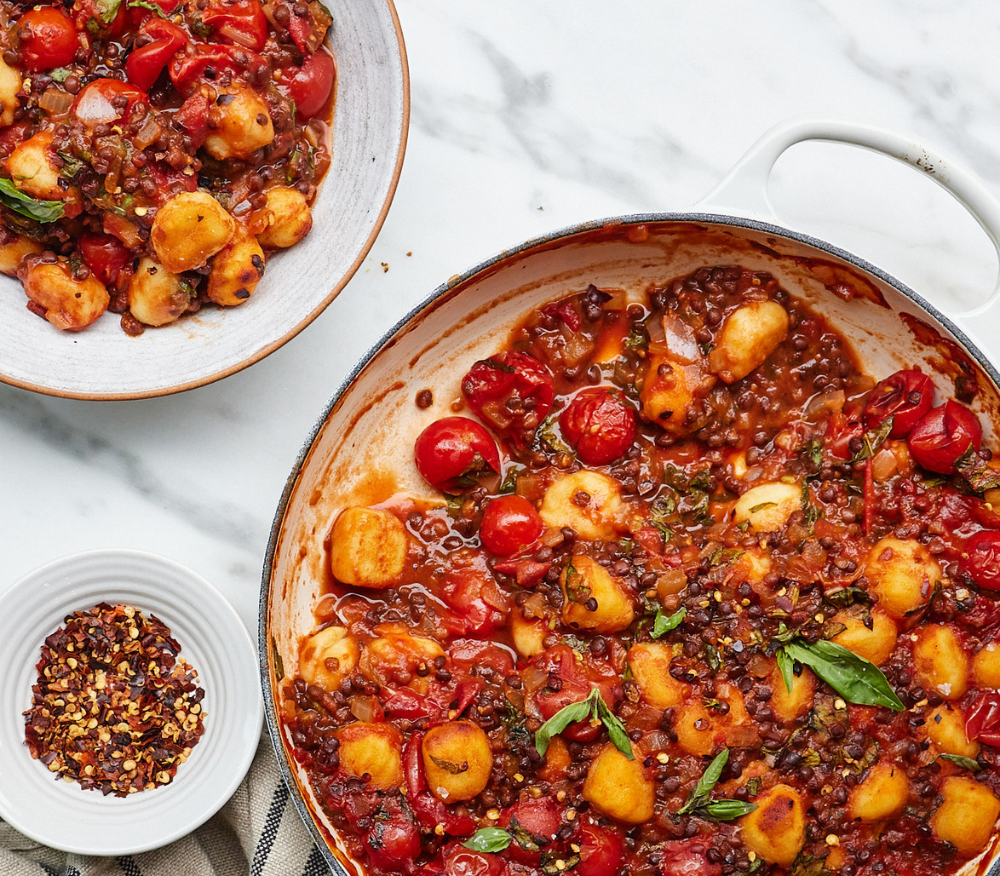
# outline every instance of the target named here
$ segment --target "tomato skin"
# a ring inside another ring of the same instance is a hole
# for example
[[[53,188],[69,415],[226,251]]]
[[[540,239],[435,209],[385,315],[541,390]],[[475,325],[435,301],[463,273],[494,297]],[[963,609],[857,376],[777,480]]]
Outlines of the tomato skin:
[[[183,129],[191,141],[192,149],[198,149],[204,144],[208,134],[208,115],[210,104],[207,98],[200,93],[195,93],[187,98],[174,114],[173,121]]]
[[[579,458],[587,465],[606,465],[621,457],[633,443],[636,434],[635,411],[605,389],[595,388],[581,391],[560,416],[560,427],[565,438],[576,447]]]
[[[863,414],[865,427],[870,430],[875,429],[891,415],[894,423],[888,437],[896,439],[905,438],[931,408],[934,390],[931,380],[918,369],[905,369],[896,372],[878,383],[870,395]]]
[[[375,820],[373,825],[363,838],[363,844],[371,860],[375,866],[391,871],[405,872],[421,850],[420,833],[417,825],[400,811],[400,804],[394,800],[395,806],[386,805],[390,810],[390,817],[387,821]]]
[[[447,493],[456,494],[475,483],[477,476],[483,473],[500,471],[500,457],[496,443],[486,430],[477,422],[464,417],[447,417],[432,423],[421,432],[414,445],[415,462],[419,472],[431,485]]]
[[[554,397],[554,383],[552,375],[545,365],[528,354],[505,351],[491,358],[475,363],[462,381],[462,391],[471,409],[498,434],[509,439],[519,450],[529,446],[538,427],[551,408]]]
[[[662,864],[662,872],[671,874],[671,876],[721,876],[722,870],[720,864],[710,862],[707,857],[707,847],[699,838],[688,840],[671,841],[664,843],[663,850],[665,854]]]
[[[625,851],[624,843],[619,833],[590,823],[584,823],[575,841],[580,848],[580,862],[573,868],[577,876],[618,876],[621,870]]]
[[[460,633],[467,635],[486,636],[505,625],[509,608],[506,598],[488,571],[469,567],[455,570],[449,573],[443,585],[442,595],[449,606],[459,613]]]
[[[126,71],[129,81],[144,91],[149,91],[175,53],[189,42],[188,34],[183,29],[171,22],[157,17],[152,17],[139,28],[138,35],[150,37],[152,41],[132,51],[126,60]]]
[[[957,461],[971,448],[977,452],[980,448],[982,432],[978,421],[969,409],[949,399],[945,404],[931,410],[918,422],[909,435],[908,442],[910,452],[919,465],[928,470],[943,474],[953,473]]]
[[[537,863],[541,857],[541,851],[547,846],[562,824],[562,817],[559,806],[554,797],[542,797],[537,799],[527,799],[516,803],[502,812],[497,825],[503,828],[509,828],[514,821],[522,828],[529,833],[539,846],[540,850],[534,851],[523,848],[515,839],[508,847],[505,853],[515,860],[525,863]]]
[[[175,54],[168,64],[169,76],[177,91],[185,96],[189,96],[201,79],[215,79],[222,71],[228,71],[238,76],[266,67],[266,63],[261,56],[252,51],[241,46],[209,43],[190,43],[183,54]]]
[[[969,577],[981,589],[992,591],[1000,591],[1000,532],[996,531],[984,530],[973,536],[967,543],[959,559],[959,567],[961,572]]]
[[[72,111],[82,123],[90,127],[95,127],[100,124],[108,124],[120,120],[127,120],[135,104],[139,102],[149,103],[145,92],[130,84],[115,79],[103,78],[92,81],[82,89],[73,104]],[[118,109],[113,102],[118,97],[126,97],[127,103],[124,108]]]
[[[66,65],[72,62],[80,45],[75,25],[70,17],[57,7],[43,7],[29,10],[17,21],[17,32],[27,27],[32,33],[31,39],[21,41],[20,50],[24,69],[31,72],[45,71]]]
[[[335,62],[331,56],[323,51],[319,51],[305,59],[301,66],[283,68],[281,78],[277,83],[278,91],[287,98],[295,101],[297,118],[310,119],[323,109],[333,88],[336,76]]]
[[[501,876],[504,869],[504,863],[502,855],[477,853],[464,848],[460,843],[454,843],[444,848],[444,876]]]
[[[239,0],[231,5],[215,4],[202,11],[202,20],[222,39],[255,51],[263,49],[267,39],[268,24],[261,5],[257,0]]]
[[[546,686],[539,689],[532,696],[543,721],[547,721],[563,708],[571,704],[585,699],[597,686],[609,708],[613,709],[619,695],[613,679],[586,671],[586,667],[579,665],[575,653],[569,646],[560,644],[548,649],[531,662],[532,667],[558,678],[561,683],[557,691]],[[595,725],[588,719],[570,724],[560,735],[571,741],[590,742],[598,738],[603,730],[601,725]]]
[[[1000,748],[1000,692],[982,692],[972,704],[966,716],[965,728],[968,740],[978,740],[982,743],[994,747]]]
[[[106,286],[114,286],[122,270],[131,272],[132,254],[123,243],[111,235],[84,233],[79,237],[78,244],[82,258],[92,273]]]
[[[543,521],[534,507],[527,499],[517,495],[505,495],[492,500],[486,508],[480,526],[480,536],[483,546],[496,556],[509,557],[526,549],[540,536],[544,528]]]

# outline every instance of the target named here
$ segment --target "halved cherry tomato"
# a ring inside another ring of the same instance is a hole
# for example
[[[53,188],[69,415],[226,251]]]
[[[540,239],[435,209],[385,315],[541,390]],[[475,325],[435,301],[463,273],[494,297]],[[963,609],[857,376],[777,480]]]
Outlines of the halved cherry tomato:
[[[46,6],[29,10],[17,22],[16,31],[20,34],[30,32],[30,37],[26,39],[22,38],[20,48],[23,68],[31,72],[44,71],[64,66],[72,62],[80,45],[76,28],[71,18],[58,7]]]
[[[969,577],[979,587],[985,590],[1000,591],[1000,532],[985,530],[973,536],[967,543],[959,559],[959,567],[961,572]]]
[[[518,802],[502,812],[497,824],[503,828],[519,827],[530,836],[531,843],[535,848],[526,848],[527,842],[523,845],[515,838],[506,851],[510,857],[523,863],[537,863],[540,859],[542,851],[552,843],[552,839],[563,823],[561,808],[554,796],[545,796],[537,799],[528,799]]]
[[[72,111],[80,121],[89,127],[94,127],[100,124],[107,124],[120,120],[127,121],[135,104],[139,102],[149,103],[145,92],[130,84],[115,79],[103,78],[95,80],[84,87],[77,97],[72,107]]]
[[[239,76],[258,71],[267,65],[261,56],[241,46],[204,43],[191,43],[183,53],[175,54],[168,64],[169,75],[176,89],[183,95],[189,95],[200,80],[214,80],[224,71],[228,71]]]
[[[328,98],[333,89],[336,73],[335,63],[332,57],[323,50],[307,57],[299,67],[286,67],[281,70],[281,77],[276,84],[279,92],[288,99],[295,101],[297,118],[308,119],[320,112],[326,104]]]
[[[190,41],[187,32],[172,22],[153,16],[139,28],[138,37],[148,37],[151,41],[132,51],[126,60],[126,70],[129,81],[144,90],[150,89],[175,53]]]
[[[598,826],[587,822],[582,825],[578,834],[574,841],[580,848],[580,860],[574,869],[576,876],[617,876],[621,871],[625,850],[624,843],[619,832]]]
[[[969,740],[977,740],[984,744],[1000,748],[1000,693],[991,691],[981,693],[972,704],[966,716],[965,730]]]
[[[459,493],[466,487],[474,485],[481,474],[500,471],[499,452],[495,441],[480,424],[470,419],[461,417],[447,417],[432,423],[421,432],[415,443],[415,463],[420,473],[431,485],[448,493]]]
[[[593,663],[580,664],[576,654],[568,645],[560,644],[546,650],[531,661],[532,667],[559,679],[558,689],[545,685],[533,693],[534,701],[543,720],[547,721],[564,707],[585,699],[594,687],[600,688],[602,697],[610,708],[614,707],[618,693],[615,679],[599,673]],[[560,735],[569,740],[587,742],[597,739],[604,730],[600,724],[595,726],[589,718],[569,725]]]
[[[220,38],[258,52],[265,46],[268,30],[268,23],[259,0],[237,0],[231,6],[217,2],[202,11],[202,19]]]
[[[120,36],[124,30],[129,20],[129,12],[127,0],[123,0],[117,8],[111,4],[100,5],[98,0],[75,0],[72,7],[72,14],[78,30],[106,38]],[[107,22],[106,17],[114,8],[114,16]],[[146,15],[151,14],[144,10]]]
[[[403,809],[399,797],[386,797],[380,804],[385,816],[371,820],[371,826],[363,838],[362,843],[372,862],[376,867],[395,872],[404,872],[421,850],[420,832],[416,824]]]
[[[621,457],[631,445],[636,435],[635,412],[605,388],[594,388],[581,391],[560,416],[560,426],[563,435],[576,449],[579,457],[586,465],[605,465]]]
[[[870,395],[864,411],[864,423],[867,430],[875,429],[889,417],[893,416],[893,425],[888,437],[898,439],[906,437],[918,422],[931,408],[934,390],[931,380],[918,369],[905,369],[896,372],[878,383]]]
[[[661,865],[663,873],[668,873],[677,876],[721,876],[722,872],[721,864],[709,861],[708,856],[709,846],[699,838],[674,841],[668,841],[663,844],[663,849],[664,856]]]
[[[500,435],[509,438],[516,447],[523,449],[530,444],[538,427],[550,409],[554,398],[554,383],[552,375],[545,365],[528,354],[505,351],[494,357],[476,362],[462,380],[462,391],[471,409]]]
[[[982,433],[979,422],[969,409],[949,399],[945,404],[931,410],[915,425],[908,439],[909,449],[915,460],[924,468],[938,473],[949,474],[953,472],[957,461],[971,449],[977,452],[980,448]]]
[[[483,854],[466,849],[458,842],[446,846],[443,852],[443,876],[501,876],[504,872],[504,859],[502,855],[492,854]],[[438,874],[441,870],[435,869],[433,873]]]
[[[486,508],[480,526],[480,536],[483,546],[496,556],[509,557],[526,549],[540,536],[544,528],[543,521],[534,507],[527,499],[517,495],[505,495],[492,500]]]
[[[110,235],[102,234],[84,233],[79,237],[78,244],[82,258],[92,273],[106,286],[114,286],[120,273],[127,268],[131,272],[132,254],[121,241]]]
[[[490,573],[485,569],[467,567],[451,571],[446,578],[442,588],[442,594],[447,604],[459,614],[454,626],[461,627],[455,631],[465,635],[486,636],[505,625],[509,608],[507,600]]]

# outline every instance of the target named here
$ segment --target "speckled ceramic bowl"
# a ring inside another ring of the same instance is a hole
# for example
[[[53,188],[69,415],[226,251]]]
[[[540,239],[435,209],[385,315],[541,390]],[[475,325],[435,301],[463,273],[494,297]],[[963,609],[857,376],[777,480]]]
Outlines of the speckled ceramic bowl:
[[[313,611],[323,593],[327,555],[323,543],[337,514],[347,506],[379,503],[398,491],[424,495],[426,488],[412,461],[413,440],[429,422],[451,413],[450,402],[461,397],[460,380],[471,363],[492,354],[526,313],[548,302],[595,286],[622,289],[639,301],[648,289],[707,265],[735,264],[770,273],[787,289],[816,308],[852,342],[865,370],[881,376],[914,364],[933,375],[940,395],[953,396],[956,379],[976,381],[978,388],[973,406],[983,423],[986,443],[996,449],[1000,420],[1000,375],[973,340],[989,338],[989,322],[999,309],[996,291],[976,314],[944,315],[920,294],[862,259],[833,246],[776,225],[767,200],[767,179],[778,156],[797,141],[815,139],[842,141],[874,149],[924,170],[964,202],[996,244],[1000,239],[1000,203],[968,173],[904,137],[863,125],[825,120],[799,120],[780,127],[766,135],[695,212],[630,216],[582,224],[504,252],[441,286],[372,350],[339,389],[307,441],[289,479],[275,519],[264,570],[260,615],[259,645],[267,723],[296,804],[335,873],[364,872],[348,855],[293,754],[291,742],[278,717],[283,687],[296,669],[299,640],[316,629]],[[433,405],[423,410],[414,403],[418,390],[433,390]],[[981,872],[974,861],[965,873]],[[996,851],[985,853],[982,869]]]
[[[243,369],[277,349],[313,321],[347,284],[372,246],[387,213],[401,170],[409,119],[408,71],[402,34],[392,0],[326,0],[334,21],[327,40],[338,62],[332,142],[332,164],[313,207],[314,226],[308,237],[297,246],[274,255],[252,300],[236,308],[209,308],[161,329],[149,329],[138,339],[124,334],[114,314],[107,314],[81,333],[60,332],[26,309],[26,297],[16,279],[0,276],[0,381],[50,395],[90,399],[126,399],[164,395],[206,384]]]

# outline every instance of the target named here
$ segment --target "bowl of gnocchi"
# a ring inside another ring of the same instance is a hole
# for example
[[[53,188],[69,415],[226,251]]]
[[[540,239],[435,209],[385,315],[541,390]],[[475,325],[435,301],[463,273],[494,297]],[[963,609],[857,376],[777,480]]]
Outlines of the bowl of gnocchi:
[[[791,872],[969,874],[990,866],[1000,808],[1000,474],[997,464],[998,373],[958,324],[891,277],[847,252],[761,220],[708,211],[626,217],[581,225],[509,251],[442,286],[362,362],[333,398],[302,451],[278,508],[264,570],[259,642],[267,724],[295,803],[335,873],[524,876],[564,871],[589,876]],[[815,122],[777,132],[779,145],[823,134],[883,148],[893,135]],[[996,205],[986,196],[973,205],[986,226]]]
[[[5,338],[0,355],[0,381],[55,396],[94,399],[138,398],[168,394],[212,382],[261,359],[296,335],[343,289],[375,240],[394,194],[405,147],[409,107],[405,50],[395,9],[387,0],[325,4],[266,0],[199,6],[164,0],[141,6],[78,0],[70,9],[57,4],[18,10],[0,61],[0,260]]]

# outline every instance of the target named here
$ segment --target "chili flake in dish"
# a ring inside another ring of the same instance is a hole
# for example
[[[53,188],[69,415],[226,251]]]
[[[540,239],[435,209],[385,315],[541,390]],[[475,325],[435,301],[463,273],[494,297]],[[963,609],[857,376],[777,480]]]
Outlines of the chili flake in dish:
[[[92,610],[73,613],[43,644],[31,708],[25,712],[25,739],[32,756],[47,766],[58,777],[119,797],[169,784],[204,732],[203,690],[197,685],[197,673],[179,654],[181,649],[164,624],[154,616],[147,618],[134,607],[101,603]]]
[[[631,300],[621,290],[590,288],[529,313],[502,349],[468,367],[455,403],[407,448],[427,486],[420,494],[397,493],[339,511],[322,546],[329,577],[294,670],[282,681],[281,718],[288,743],[345,847],[372,874],[647,876],[953,874],[989,847],[1000,810],[1000,487],[967,383],[955,387],[912,366],[890,374],[867,375],[842,335],[768,274],[730,266],[701,269]],[[451,387],[420,387],[413,414],[423,417]]]
[[[250,299],[262,277],[269,252],[298,243],[311,230],[311,204],[329,163],[328,126],[336,63],[322,44],[332,19],[319,0],[88,0],[35,6],[0,0],[0,271],[19,277],[28,298],[28,308],[62,330],[83,330],[108,310],[121,315],[122,328],[129,334],[168,324],[207,305],[236,306]]]

